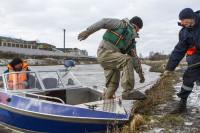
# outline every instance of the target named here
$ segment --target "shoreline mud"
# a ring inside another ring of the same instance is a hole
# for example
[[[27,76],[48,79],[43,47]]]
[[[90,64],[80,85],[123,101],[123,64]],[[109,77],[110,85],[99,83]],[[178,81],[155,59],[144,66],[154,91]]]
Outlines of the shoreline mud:
[[[178,69],[174,71],[170,77],[162,77],[158,79],[156,83],[152,86],[145,93],[148,98],[142,101],[137,101],[133,103],[132,114],[129,121],[121,130],[122,133],[138,133],[136,132],[145,133],[171,133],[178,132],[185,133],[192,132],[197,133],[195,132],[200,132],[200,106],[193,103],[198,102],[200,95],[200,87],[195,85],[194,89],[191,95],[188,100],[187,111],[183,113],[177,114],[170,114],[171,110],[177,105],[180,100],[176,94],[179,92],[182,84],[182,77],[184,73],[179,67]],[[165,67],[160,67],[164,63],[155,63],[151,62],[151,63],[146,64],[151,66],[150,71],[158,72],[162,73],[165,69]]]

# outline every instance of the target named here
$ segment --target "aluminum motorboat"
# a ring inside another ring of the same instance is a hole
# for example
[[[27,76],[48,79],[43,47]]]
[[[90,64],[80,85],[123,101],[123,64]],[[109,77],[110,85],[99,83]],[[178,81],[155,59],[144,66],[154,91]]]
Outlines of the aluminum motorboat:
[[[120,98],[116,98],[110,99],[99,100],[99,98],[102,94],[102,90],[97,87],[93,88],[82,86],[78,80],[70,70],[75,64],[71,61],[66,61],[65,65],[65,69],[61,70],[46,71],[32,71],[18,72],[6,73],[2,74],[3,85],[0,89],[0,123],[11,128],[24,132],[37,132],[60,133],[79,133],[102,132],[106,131],[109,128],[115,128],[115,126],[121,127],[124,123],[128,121],[128,116],[121,102]],[[13,77],[17,81],[18,75],[22,73],[29,75],[25,85],[22,83],[9,84],[11,83],[7,80]]]

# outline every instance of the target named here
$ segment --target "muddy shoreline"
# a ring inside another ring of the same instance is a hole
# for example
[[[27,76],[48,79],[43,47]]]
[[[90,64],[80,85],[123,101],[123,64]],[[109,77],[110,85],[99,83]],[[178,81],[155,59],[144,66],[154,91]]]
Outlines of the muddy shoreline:
[[[184,73],[181,69],[177,69],[179,70],[174,71],[170,77],[164,77],[159,79],[150,89],[145,92],[148,98],[146,100],[142,101],[136,101],[133,106],[132,111],[132,115],[130,119],[130,122],[125,125],[124,126],[121,130],[122,133],[138,133],[136,132],[145,133],[172,133],[176,132],[185,133],[195,133],[200,132],[200,112],[198,107],[194,106],[187,106],[187,111],[183,113],[177,114],[174,115],[170,114],[171,110],[178,104],[179,100],[179,99],[176,95],[179,91],[182,84],[182,77]],[[161,74],[164,70],[164,67],[160,67],[164,63],[160,64],[157,64],[153,63],[151,64],[147,64],[151,66],[151,67],[150,71],[161,72]],[[159,68],[157,69],[151,69],[153,68]]]

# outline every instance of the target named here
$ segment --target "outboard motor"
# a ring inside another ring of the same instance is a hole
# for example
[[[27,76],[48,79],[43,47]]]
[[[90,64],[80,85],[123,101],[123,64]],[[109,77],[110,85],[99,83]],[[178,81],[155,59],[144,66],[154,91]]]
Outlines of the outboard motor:
[[[73,61],[71,60],[66,60],[65,64],[64,62],[64,66],[66,69],[66,71],[69,71],[73,68],[71,67],[75,67],[75,65]]]
[[[71,60],[66,60],[65,64],[64,62],[65,71],[65,75],[64,73],[63,78],[67,75],[72,68],[73,67],[75,67],[75,65],[73,61]],[[67,84],[70,85],[74,85],[74,80],[71,78],[69,78]]]

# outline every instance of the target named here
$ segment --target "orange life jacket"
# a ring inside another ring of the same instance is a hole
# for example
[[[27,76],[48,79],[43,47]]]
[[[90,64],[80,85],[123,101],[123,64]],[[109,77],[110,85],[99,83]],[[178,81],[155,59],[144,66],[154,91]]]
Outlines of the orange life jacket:
[[[194,53],[195,47],[194,45],[193,47],[189,48],[187,52],[185,53],[188,55],[192,55]]]
[[[9,75],[8,80],[8,89],[15,90],[21,89],[25,89],[24,85],[23,87],[23,82],[27,80],[27,73],[16,73],[14,74],[10,74]],[[23,63],[22,70],[19,72],[26,71],[27,71],[27,63]],[[16,72],[12,69],[14,68],[9,64],[7,66],[9,70],[9,74],[10,73],[11,72]]]

